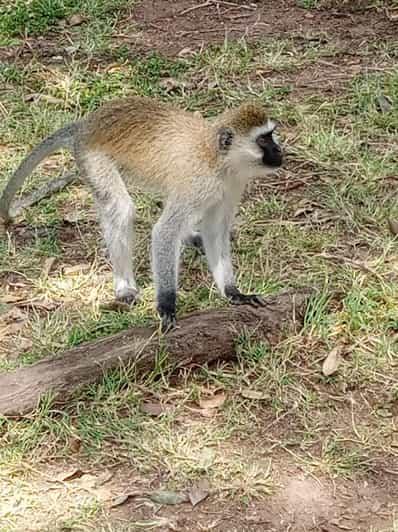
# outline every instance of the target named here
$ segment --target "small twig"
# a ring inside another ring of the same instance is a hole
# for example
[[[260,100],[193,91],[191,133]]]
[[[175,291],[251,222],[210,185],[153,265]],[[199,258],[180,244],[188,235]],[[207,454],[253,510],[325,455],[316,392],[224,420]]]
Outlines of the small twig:
[[[248,5],[242,5],[232,2],[224,0],[218,0],[218,3],[224,5],[233,6],[237,8],[244,9],[252,11],[256,10],[256,7],[246,6]]]
[[[384,282],[383,277],[377,272],[362,262],[351,259],[347,257],[325,253],[316,254],[314,255],[323,258],[327,260],[332,260],[344,264],[349,265],[362,271],[370,274],[376,277],[380,282]]]
[[[199,4],[195,6],[193,6],[178,13],[178,16],[182,16],[199,9],[210,6],[212,3],[213,5],[213,0],[208,0],[202,4]]]
[[[230,19],[231,20],[237,20],[242,18],[246,18],[252,16],[252,14],[250,13],[241,13],[243,14],[232,15],[228,17],[226,17]]]
[[[12,218],[14,218],[20,215],[24,209],[38,202],[45,197],[49,196],[63,189],[76,178],[76,173],[72,172],[66,174],[62,174],[31,193],[12,203],[10,209],[10,214]]]

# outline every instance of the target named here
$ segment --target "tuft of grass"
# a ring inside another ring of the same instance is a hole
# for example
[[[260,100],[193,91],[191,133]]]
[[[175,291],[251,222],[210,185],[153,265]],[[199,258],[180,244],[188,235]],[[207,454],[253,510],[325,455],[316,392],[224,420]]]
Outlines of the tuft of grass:
[[[89,21],[69,31],[75,49],[68,64],[46,65],[34,59],[22,66],[18,63],[0,66],[3,85],[0,160],[2,185],[26,152],[49,132],[93,109],[108,99],[129,94],[152,95],[212,117],[227,105],[235,105],[251,96],[272,107],[273,115],[282,122],[281,133],[289,148],[287,171],[255,185],[241,206],[232,253],[240,288],[271,295],[286,288],[312,286],[318,289],[306,312],[304,327],[273,347],[244,334],[237,340],[238,361],[183,373],[171,368],[168,353],[160,346],[152,373],[138,377],[134,366],[107,373],[101,382],[77,391],[67,404],[55,406],[51,397],[45,397],[35,412],[21,420],[0,419],[0,490],[3,497],[0,512],[9,530],[21,530],[36,519],[38,530],[53,530],[54,513],[60,526],[101,530],[110,516],[101,497],[84,494],[71,484],[62,486],[62,505],[51,495],[60,493],[53,484],[45,488],[47,511],[39,495],[43,490],[41,474],[49,467],[62,472],[65,465],[95,472],[109,466],[128,473],[117,489],[153,489],[154,483],[164,488],[184,490],[199,479],[209,480],[213,501],[225,499],[247,504],[280,489],[273,483],[287,463],[319,477],[332,476],[337,485],[343,478],[366,478],[375,456],[396,460],[396,429],[393,422],[398,394],[396,335],[397,327],[397,240],[387,232],[387,217],[398,218],[398,204],[394,188],[397,165],[395,153],[397,78],[393,47],[370,49],[390,65],[385,71],[356,77],[335,95],[298,93],[283,78],[331,52],[323,43],[298,48],[294,42],[265,43],[225,42],[180,59],[167,59],[158,54],[136,58],[131,48],[112,42],[112,30],[120,14],[106,11],[114,2],[61,2],[68,13],[81,12]],[[15,296],[32,303],[23,309],[23,330],[0,328],[1,369],[5,371],[28,364],[72,346],[123,330],[127,327],[156,321],[148,255],[150,228],[160,211],[154,200],[135,193],[138,214],[135,265],[142,301],[128,314],[101,310],[100,304],[114,297],[110,266],[100,249],[100,240],[92,201],[86,188],[79,183],[29,209],[0,244],[1,297]],[[187,248],[181,268],[178,314],[226,305],[216,291],[204,257]],[[67,154],[60,154],[45,162],[28,182],[26,190],[71,165]],[[322,361],[335,346],[341,350],[339,369],[329,378],[322,374]],[[210,413],[200,407],[200,399],[224,393],[226,401]],[[165,410],[155,418],[142,411],[143,402],[156,402]],[[384,94],[394,105],[386,112],[380,111],[377,98]],[[13,350],[21,338],[30,338],[31,344],[24,354]],[[59,31],[58,20],[51,19],[42,31]],[[85,58],[100,52],[105,52],[95,66]],[[66,268],[81,264],[82,270],[70,276]],[[46,258],[56,258],[51,270],[45,274]],[[28,10],[34,21],[36,4],[31,2]],[[21,26],[14,35],[35,31]],[[70,442],[81,441],[78,452]]]
[[[16,0],[10,4],[4,3],[0,6],[0,33],[5,37],[26,36],[30,37],[32,36],[41,35],[47,31],[57,29],[59,22],[75,13],[79,13],[82,17],[87,17],[88,23],[105,19],[109,23],[118,17],[117,13],[126,8],[127,4],[126,0],[93,0],[95,1],[81,0],[76,1],[70,0],[31,0],[27,2],[24,0]]]

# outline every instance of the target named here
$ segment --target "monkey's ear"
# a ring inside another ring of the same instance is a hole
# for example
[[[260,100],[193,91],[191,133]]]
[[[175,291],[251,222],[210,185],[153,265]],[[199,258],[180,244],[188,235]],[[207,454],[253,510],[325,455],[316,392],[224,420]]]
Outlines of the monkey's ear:
[[[218,131],[218,138],[219,148],[223,151],[228,151],[229,148],[232,144],[234,134],[232,129],[228,127],[221,127]]]

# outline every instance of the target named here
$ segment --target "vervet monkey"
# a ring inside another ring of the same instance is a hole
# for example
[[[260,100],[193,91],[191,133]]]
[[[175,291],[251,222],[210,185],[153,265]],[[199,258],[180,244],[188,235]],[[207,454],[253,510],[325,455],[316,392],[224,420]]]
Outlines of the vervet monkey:
[[[73,153],[83,178],[92,190],[112,265],[116,298],[131,305],[138,299],[138,291],[132,266],[133,228],[136,211],[127,187],[132,185],[149,192],[161,193],[165,207],[152,232],[152,265],[157,307],[163,332],[175,325],[176,317],[176,297],[181,243],[191,237],[193,227],[199,228],[208,263],[219,291],[233,304],[263,305],[263,300],[256,294],[242,294],[236,286],[231,259],[230,242],[230,229],[240,198],[249,179],[265,177],[282,165],[282,150],[274,134],[275,126],[259,103],[248,103],[224,112],[214,120],[206,120],[197,113],[191,113],[149,98],[130,97],[108,103],[86,117],[59,130],[47,138],[28,155],[10,179],[0,200],[0,215],[7,223],[10,219],[10,205],[17,191],[41,160],[60,148],[69,148]]]

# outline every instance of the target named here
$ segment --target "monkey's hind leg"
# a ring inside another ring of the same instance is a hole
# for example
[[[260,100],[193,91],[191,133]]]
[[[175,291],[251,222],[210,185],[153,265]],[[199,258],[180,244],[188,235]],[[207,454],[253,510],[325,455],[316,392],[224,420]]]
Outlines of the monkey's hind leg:
[[[96,153],[87,155],[83,163],[86,176],[94,195],[100,222],[112,265],[116,299],[130,305],[136,302],[138,298],[138,291],[133,271],[133,225],[135,217],[135,207],[116,166],[106,155]]]

